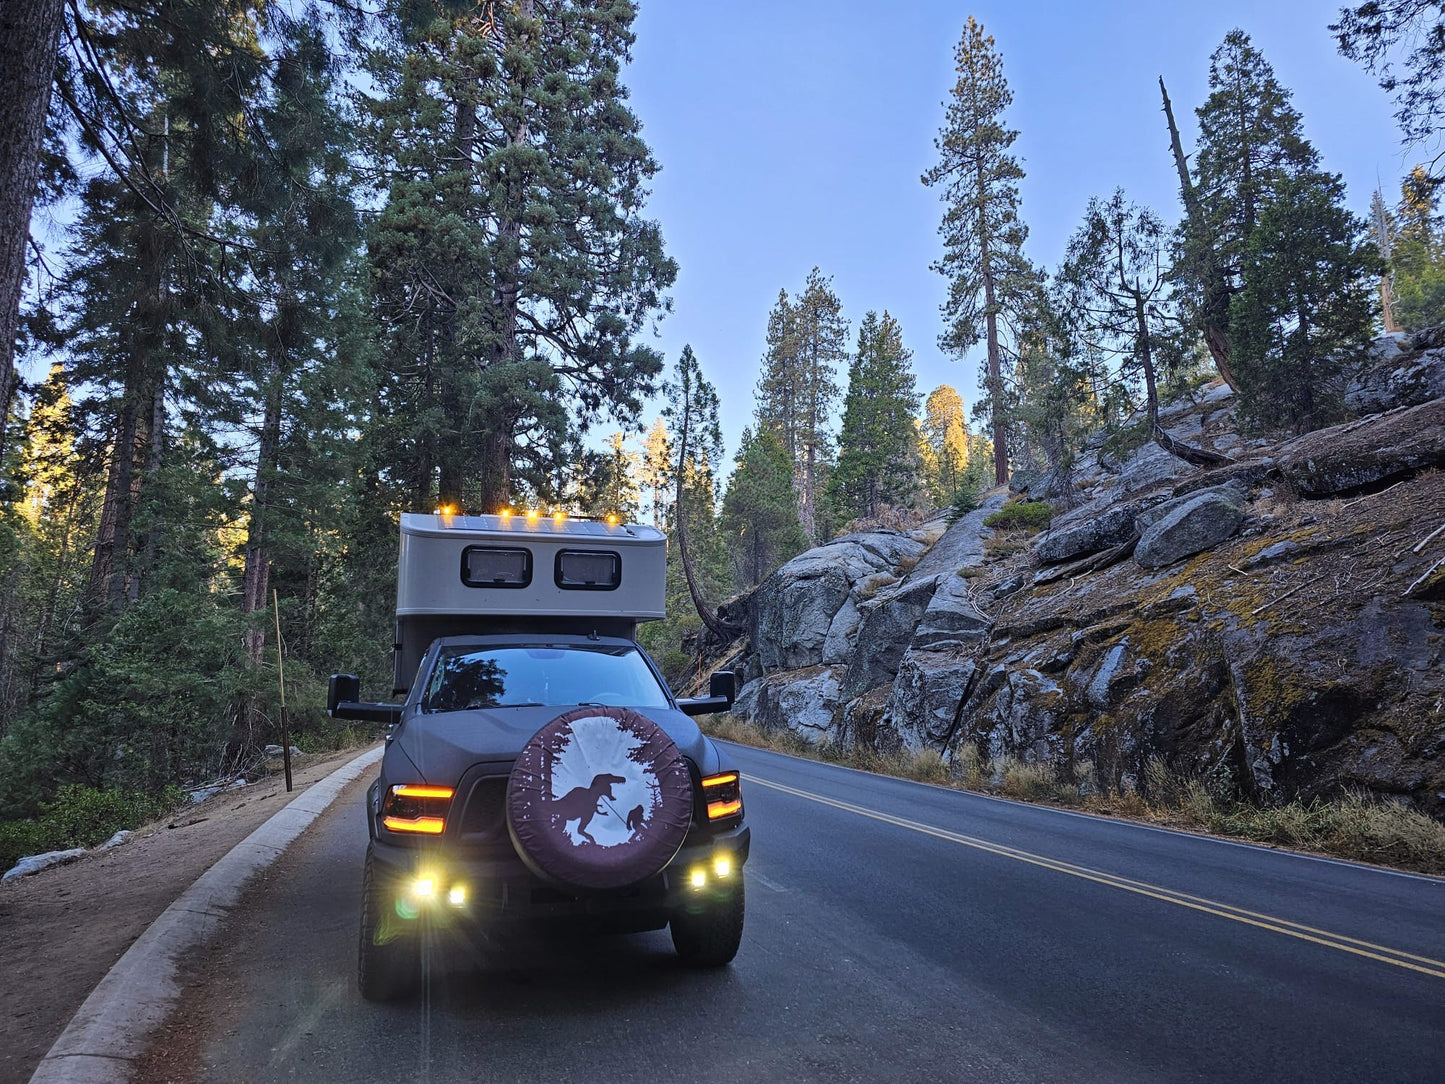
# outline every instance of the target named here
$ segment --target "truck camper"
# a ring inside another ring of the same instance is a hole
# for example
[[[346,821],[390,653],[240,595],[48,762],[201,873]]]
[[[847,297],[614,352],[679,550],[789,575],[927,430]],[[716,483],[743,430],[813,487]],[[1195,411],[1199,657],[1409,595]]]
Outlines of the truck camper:
[[[399,703],[363,703],[355,676],[332,676],[327,709],[333,716],[391,723],[378,780],[369,789],[358,973],[362,994],[375,1001],[405,997],[417,990],[436,929],[467,937],[514,922],[622,932],[668,928],[681,959],[698,967],[728,964],[740,946],[744,913],[742,869],[750,849],[738,772],[689,717],[730,708],[736,689],[734,674],[714,673],[708,696],[677,700],[636,639],[637,623],[665,616],[666,537],[649,526],[534,513],[474,516],[439,514],[401,516],[393,684]]]

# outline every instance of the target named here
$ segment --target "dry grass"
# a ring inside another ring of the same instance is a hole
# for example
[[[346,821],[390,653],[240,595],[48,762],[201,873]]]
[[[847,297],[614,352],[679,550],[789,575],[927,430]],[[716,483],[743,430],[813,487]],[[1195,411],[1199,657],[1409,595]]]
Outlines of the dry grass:
[[[706,732],[725,740],[921,782],[1035,802],[1080,808],[1088,812],[1150,822],[1428,873],[1445,875],[1445,824],[1402,806],[1351,793],[1334,800],[1317,799],[1262,806],[1241,799],[1227,778],[1187,776],[1172,772],[1160,758],[1148,762],[1139,787],[1112,788],[1098,783],[1093,763],[1079,762],[1070,775],[1049,764],[1004,757],[994,762],[981,756],[971,743],[964,743],[950,759],[934,748],[883,755],[871,750],[845,750],[833,741],[815,744],[793,730],[766,730],[728,715],[706,721]]]

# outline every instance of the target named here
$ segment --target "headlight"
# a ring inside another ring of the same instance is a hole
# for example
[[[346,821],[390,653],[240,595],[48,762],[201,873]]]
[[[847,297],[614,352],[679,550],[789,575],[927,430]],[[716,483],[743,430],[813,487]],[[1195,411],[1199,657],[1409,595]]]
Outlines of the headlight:
[[[731,771],[703,778],[701,781],[708,820],[712,822],[741,816],[743,808],[739,772]]]
[[[450,787],[414,784],[391,786],[382,804],[381,817],[383,826],[392,832],[435,835],[443,832],[446,816],[454,791]]]

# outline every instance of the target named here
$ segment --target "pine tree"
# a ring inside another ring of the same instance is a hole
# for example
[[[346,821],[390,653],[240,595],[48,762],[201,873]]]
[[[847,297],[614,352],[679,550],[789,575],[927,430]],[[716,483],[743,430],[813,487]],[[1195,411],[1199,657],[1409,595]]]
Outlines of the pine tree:
[[[728,641],[735,631],[727,627],[705,600],[696,563],[689,547],[688,492],[706,484],[710,527],[711,509],[716,499],[714,465],[722,460],[723,448],[718,412],[719,403],[715,388],[704,376],[690,345],[686,345],[676,365],[674,376],[665,386],[668,402],[664,415],[674,434],[674,490],[673,515],[679,553],[692,603],[703,623],[719,640]]]
[[[1028,231],[1020,217],[1018,184],[1025,174],[1010,150],[1019,133],[1004,126],[1003,115],[1012,101],[994,39],[970,16],[955,52],[957,80],[947,104],[944,124],[935,142],[940,161],[921,178],[926,186],[939,186],[946,209],[940,229],[945,255],[932,266],[949,280],[949,295],[941,309],[946,324],[938,342],[945,351],[960,358],[980,340],[980,322],[987,351],[984,381],[993,434],[995,482],[1002,484],[1008,477],[1006,397],[1003,372],[1006,346],[1002,326],[1026,304],[1035,276],[1021,250]]]
[[[634,522],[639,518],[641,488],[638,483],[637,458],[627,447],[625,434],[618,432],[607,437],[605,451],[589,453],[580,490],[581,512],[599,518],[615,514],[624,522]]]
[[[911,365],[912,352],[903,345],[899,323],[886,310],[880,319],[872,310],[866,314],[859,328],[856,352],[850,363],[838,458],[829,486],[841,520],[875,517],[884,505],[904,505],[911,501],[917,488],[919,471],[916,455],[913,418],[920,406]]]
[[[386,393],[416,507],[436,501],[490,509],[505,503],[515,484],[541,489],[563,460],[568,432],[608,416],[631,426],[663,363],[656,352],[633,341],[675,277],[676,265],[664,255],[659,227],[641,216],[647,181],[657,170],[619,77],[631,51],[634,6],[626,1],[600,6],[569,0],[533,0],[460,8],[440,0],[394,1],[387,11],[388,41],[368,67],[383,93],[373,104],[375,152],[393,180],[372,240],[380,316],[393,331],[394,387]]]
[[[1244,255],[1243,288],[1231,303],[1231,335],[1237,344],[1243,411],[1261,427],[1290,427],[1298,433],[1337,420],[1344,413],[1340,375],[1363,357],[1371,337],[1374,311],[1372,280],[1381,269],[1373,245],[1365,240],[1366,225],[1344,207],[1344,186],[1337,175],[1311,172],[1285,178],[1277,187],[1277,198],[1262,210]]]
[[[1145,393],[1145,433],[1164,449],[1192,464],[1215,465],[1228,461],[1216,453],[1185,444],[1166,433],[1158,424],[1160,371],[1181,361],[1180,321],[1168,287],[1166,260],[1167,238],[1163,223],[1151,210],[1130,203],[1121,188],[1109,200],[1090,199],[1082,224],[1070,240],[1059,277],[1064,299],[1058,310],[1067,313],[1072,330],[1088,349],[1116,358],[1119,378],[1125,385],[1143,384]],[[1082,375],[1073,381],[1083,391]]]
[[[764,373],[757,390],[757,423],[775,431],[794,465],[793,472],[800,519],[808,536],[816,541],[824,524],[821,505],[833,449],[830,413],[839,396],[836,367],[847,358],[846,343],[848,328],[841,311],[841,303],[821,269],[814,267],[796,301],[790,303],[785,292],[780,292],[779,301],[770,315]]]
[[[723,503],[722,526],[732,557],[737,589],[746,590],[758,584],[778,566],[807,547],[808,541],[797,516],[797,506],[792,487],[793,465],[777,435],[767,428],[745,429]]]
[[[941,507],[952,505],[963,492],[964,477],[971,464],[971,436],[962,398],[950,385],[940,385],[927,396],[924,406],[924,415],[918,425],[917,434],[924,477],[935,505]]]
[[[1234,28],[1211,56],[1208,99],[1196,111],[1200,129],[1194,178],[1187,167],[1166,92],[1165,105],[1186,214],[1179,233],[1174,275],[1191,324],[1202,333],[1222,376],[1236,389],[1241,385],[1230,337],[1232,297],[1240,291],[1244,253],[1261,211],[1275,199],[1276,188],[1288,176],[1317,168],[1318,155],[1302,134],[1302,120],[1272,68],[1243,31]]]
[[[670,438],[663,420],[659,415],[646,435],[640,464],[639,485],[649,496],[653,525],[660,529],[665,525],[668,513],[668,492],[672,484],[672,459],[673,453]]]
[[[1422,166],[1416,165],[1402,183],[1400,204],[1388,221],[1392,223],[1391,249],[1387,255],[1392,268],[1390,282],[1394,299],[1393,312],[1401,327],[1411,330],[1445,323],[1445,224],[1438,212],[1438,192]]]

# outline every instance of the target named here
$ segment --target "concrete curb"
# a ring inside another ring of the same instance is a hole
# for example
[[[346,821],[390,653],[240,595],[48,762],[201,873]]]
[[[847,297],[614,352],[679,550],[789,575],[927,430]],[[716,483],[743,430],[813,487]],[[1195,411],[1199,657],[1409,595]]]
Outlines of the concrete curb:
[[[199,878],[147,928],[93,990],[31,1076],[30,1084],[121,1084],[130,1078],[134,1061],[143,1054],[155,1029],[163,1022],[181,992],[177,980],[179,960],[185,952],[207,942],[235,904],[249,879],[272,862],[338,797],[343,788],[380,760],[384,747],[379,746],[360,755],[307,789],[245,838]]]

